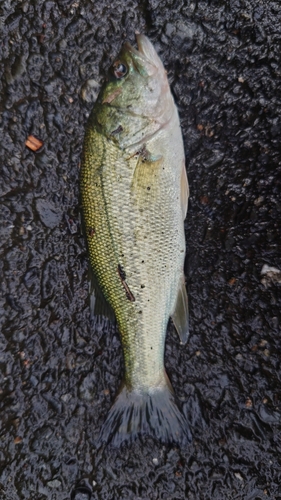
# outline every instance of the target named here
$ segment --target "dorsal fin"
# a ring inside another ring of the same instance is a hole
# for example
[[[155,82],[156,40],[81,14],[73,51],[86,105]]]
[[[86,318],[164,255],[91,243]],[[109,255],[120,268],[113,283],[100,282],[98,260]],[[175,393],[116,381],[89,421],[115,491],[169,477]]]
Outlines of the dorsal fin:
[[[183,161],[181,176],[181,205],[182,209],[183,219],[185,219],[187,213],[188,203],[189,192],[189,188],[186,170],[185,166],[185,162]]]

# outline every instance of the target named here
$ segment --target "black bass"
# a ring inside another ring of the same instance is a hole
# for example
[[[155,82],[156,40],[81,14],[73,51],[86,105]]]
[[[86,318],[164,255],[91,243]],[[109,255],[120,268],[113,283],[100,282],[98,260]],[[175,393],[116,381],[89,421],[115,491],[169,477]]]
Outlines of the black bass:
[[[111,69],[106,82],[102,88],[89,120],[85,136],[81,174],[81,189],[83,212],[91,266],[99,288],[115,313],[123,347],[125,370],[123,386],[102,428],[100,442],[110,442],[117,446],[123,441],[128,441],[140,434],[149,434],[162,442],[179,443],[190,441],[191,435],[187,422],[176,404],[173,391],[164,367],[165,338],[168,320],[171,316],[183,344],[188,338],[188,307],[183,269],[185,254],[184,220],[187,212],[188,190],[183,144],[178,114],[169,86],[166,72],[151,42],[143,35],[137,35],[138,51],[126,42]]]

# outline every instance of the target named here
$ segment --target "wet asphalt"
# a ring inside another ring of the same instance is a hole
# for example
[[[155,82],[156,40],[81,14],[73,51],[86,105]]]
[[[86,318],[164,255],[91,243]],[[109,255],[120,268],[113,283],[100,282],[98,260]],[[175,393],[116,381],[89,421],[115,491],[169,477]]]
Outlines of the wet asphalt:
[[[231,0],[197,1],[182,0],[104,1],[75,0],[21,1],[3,0],[0,6],[0,109],[1,201],[0,250],[0,500],[106,500],[147,499],[234,500],[281,499],[281,373],[280,369],[281,225],[281,7],[278,1]],[[186,274],[190,305],[190,341],[182,347],[171,324],[168,329],[165,364],[193,433],[193,442],[183,449],[164,446],[146,437],[123,450],[95,450],[98,433],[121,382],[123,366],[121,346],[115,324],[90,322],[88,295],[88,259],[80,219],[78,180],[84,129],[99,86],[125,38],[133,42],[135,30],[147,34],[154,43],[166,67],[181,119],[191,194],[186,226],[187,253]],[[29,134],[43,141],[43,147],[35,153],[24,145]]]

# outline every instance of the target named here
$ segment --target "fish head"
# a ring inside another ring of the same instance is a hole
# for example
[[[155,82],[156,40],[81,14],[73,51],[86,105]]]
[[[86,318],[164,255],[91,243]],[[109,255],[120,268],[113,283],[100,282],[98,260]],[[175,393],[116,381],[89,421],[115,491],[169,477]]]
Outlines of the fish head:
[[[96,114],[98,122],[102,128],[102,132],[111,137],[125,147],[132,143],[145,142],[146,137],[152,134],[167,123],[172,115],[174,108],[174,102],[170,90],[166,71],[155,49],[146,36],[138,33],[137,38],[138,49],[125,42],[119,54],[109,70],[107,80],[102,88],[97,101]]]

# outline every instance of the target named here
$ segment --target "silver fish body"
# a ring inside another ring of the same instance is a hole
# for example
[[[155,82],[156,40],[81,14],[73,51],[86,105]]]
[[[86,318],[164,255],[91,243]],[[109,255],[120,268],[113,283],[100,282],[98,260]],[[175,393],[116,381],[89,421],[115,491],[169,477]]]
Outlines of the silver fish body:
[[[188,186],[185,167],[183,143],[178,114],[169,86],[165,70],[154,48],[145,36],[137,35],[138,51],[126,43],[113,66],[111,77],[102,90],[91,116],[85,138],[81,178],[81,189],[83,209],[91,265],[99,285],[105,297],[115,312],[123,347],[125,367],[124,384],[103,426],[101,441],[110,441],[117,445],[142,433],[150,434],[163,442],[179,442],[190,439],[190,432],[183,416],[177,406],[164,366],[164,350],[168,319],[172,317],[183,343],[188,339],[188,318],[187,299],[183,269],[185,254],[184,220],[186,215],[188,198]]]

